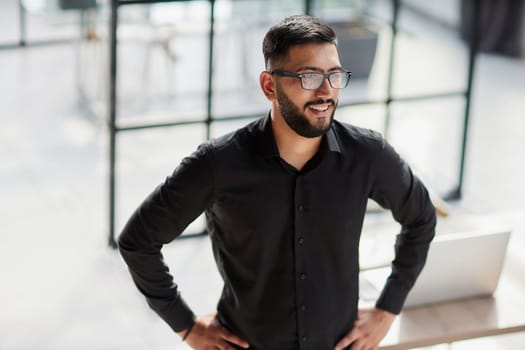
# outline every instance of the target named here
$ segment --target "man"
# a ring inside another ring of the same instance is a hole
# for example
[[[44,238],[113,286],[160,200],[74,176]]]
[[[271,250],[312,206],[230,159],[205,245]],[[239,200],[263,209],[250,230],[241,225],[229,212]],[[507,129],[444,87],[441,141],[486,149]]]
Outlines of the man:
[[[388,330],[423,266],[435,226],[435,212],[425,188],[387,142],[378,133],[333,121],[339,90],[347,85],[350,74],[340,66],[334,31],[310,16],[292,16],[270,29],[263,42],[266,70],[260,74],[260,87],[272,106],[269,115],[219,139],[201,145],[195,153],[184,159],[171,176],[150,195],[131,217],[119,239],[119,247],[136,284],[154,310],[194,349],[236,349],[243,348],[273,350],[305,349],[317,350],[350,348],[354,350],[375,349]],[[162,259],[161,247],[175,238],[202,212],[206,213],[207,225],[217,266],[224,281],[224,288],[215,313],[197,318],[180,295]],[[392,271],[374,309],[358,310],[358,245],[368,197],[391,210],[394,217],[403,227],[397,241]]]

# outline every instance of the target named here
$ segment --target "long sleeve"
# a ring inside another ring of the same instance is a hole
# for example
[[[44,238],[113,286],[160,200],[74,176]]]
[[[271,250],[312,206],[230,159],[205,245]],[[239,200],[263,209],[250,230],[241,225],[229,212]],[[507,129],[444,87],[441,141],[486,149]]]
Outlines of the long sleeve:
[[[194,314],[182,298],[164,261],[161,251],[163,245],[170,242],[181,234],[188,225],[210,205],[213,195],[213,178],[209,152],[205,146],[201,146],[196,152],[184,159],[171,175],[148,196],[130,218],[119,237],[118,243],[121,254],[127,264],[132,277],[137,287],[145,296],[149,305],[165,320],[174,331],[180,331],[189,327],[194,321]]]
[[[428,250],[435,233],[436,218],[435,209],[423,184],[412,172],[410,168],[384,139],[374,167],[375,182],[370,197],[386,208],[390,209],[395,220],[401,224],[401,232],[397,237],[395,247],[395,257],[392,263],[392,272],[375,306],[396,314],[400,312],[410,290],[413,286],[425,263]]]

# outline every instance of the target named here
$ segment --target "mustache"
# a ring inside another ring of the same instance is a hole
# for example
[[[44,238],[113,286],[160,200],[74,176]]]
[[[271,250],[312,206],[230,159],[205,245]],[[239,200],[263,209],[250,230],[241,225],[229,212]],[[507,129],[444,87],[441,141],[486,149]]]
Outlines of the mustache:
[[[312,105],[323,104],[328,104],[326,103],[333,105],[331,106],[336,106],[337,103],[336,102],[334,99],[329,99],[325,100],[321,99],[318,99],[318,100],[307,102],[304,106],[305,109],[310,106]]]

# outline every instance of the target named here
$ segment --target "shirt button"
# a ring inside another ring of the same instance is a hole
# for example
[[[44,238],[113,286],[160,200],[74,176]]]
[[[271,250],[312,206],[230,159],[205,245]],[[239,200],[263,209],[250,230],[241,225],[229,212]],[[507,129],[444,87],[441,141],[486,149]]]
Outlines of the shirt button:
[[[303,245],[304,241],[304,239],[305,238],[301,237],[298,239],[298,243],[301,245]]]
[[[305,280],[306,278],[306,274],[305,273],[301,273],[299,277],[300,277],[301,280]]]
[[[302,339],[303,342],[306,342],[307,338],[306,336],[303,336]]]
[[[302,310],[300,311],[304,311],[302,312],[306,311],[306,307],[303,303],[303,305],[301,305],[300,309]]]
[[[304,206],[303,205],[299,205],[298,208],[299,212],[303,212],[304,210]]]

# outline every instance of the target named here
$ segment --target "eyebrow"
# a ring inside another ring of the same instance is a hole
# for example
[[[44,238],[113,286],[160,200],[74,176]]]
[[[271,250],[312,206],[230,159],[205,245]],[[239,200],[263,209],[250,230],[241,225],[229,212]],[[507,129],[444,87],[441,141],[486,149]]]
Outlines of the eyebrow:
[[[323,72],[323,70],[318,67],[310,66],[304,66],[299,68],[295,71],[297,72],[305,70],[310,70],[314,71]],[[336,66],[329,69],[328,72],[335,71],[339,71],[344,69],[340,66]]]

